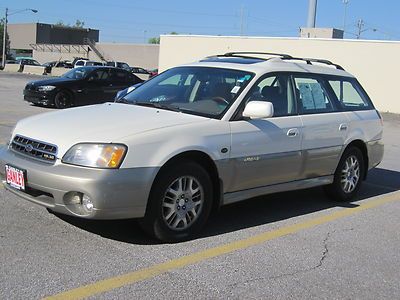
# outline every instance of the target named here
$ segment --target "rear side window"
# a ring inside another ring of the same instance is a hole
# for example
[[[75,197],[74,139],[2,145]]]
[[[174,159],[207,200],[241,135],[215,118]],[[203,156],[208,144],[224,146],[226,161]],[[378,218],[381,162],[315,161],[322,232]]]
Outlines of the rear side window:
[[[356,81],[347,79],[336,79],[334,80],[328,80],[328,81],[334,92],[340,104],[344,110],[353,110],[368,109],[372,109],[372,106],[369,100],[364,93],[361,88]]]
[[[306,78],[294,77],[295,86],[295,90],[298,101],[299,102],[300,112],[304,114],[321,113],[332,112],[336,110],[329,98],[322,84],[318,79],[314,78]]]
[[[128,80],[127,75],[127,73],[121,70],[116,69],[112,69],[110,73],[111,73],[111,80],[117,82],[124,82]]]
[[[109,78],[109,76],[108,69],[99,69],[94,71],[89,75],[88,80],[91,81],[108,80]]]

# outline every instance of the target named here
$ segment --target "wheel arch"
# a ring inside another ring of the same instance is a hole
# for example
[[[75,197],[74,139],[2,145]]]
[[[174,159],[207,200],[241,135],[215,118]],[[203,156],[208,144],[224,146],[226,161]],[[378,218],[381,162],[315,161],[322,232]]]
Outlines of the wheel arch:
[[[365,172],[364,173],[364,179],[363,177],[364,181],[367,177],[369,162],[368,151],[365,142],[360,139],[358,139],[351,141],[344,149],[341,156],[343,155],[343,154],[347,149],[351,147],[355,147],[359,149],[362,152],[364,165]]]
[[[188,150],[175,155],[167,160],[158,171],[153,181],[150,191],[150,194],[153,189],[154,185],[161,174],[167,170],[172,164],[176,164],[183,161],[189,161],[197,163],[206,170],[210,177],[211,181],[213,185],[213,198],[212,211],[218,210],[222,202],[222,181],[219,177],[219,173],[216,165],[212,158],[206,153],[198,150]],[[146,212],[149,206],[149,202],[147,204]]]

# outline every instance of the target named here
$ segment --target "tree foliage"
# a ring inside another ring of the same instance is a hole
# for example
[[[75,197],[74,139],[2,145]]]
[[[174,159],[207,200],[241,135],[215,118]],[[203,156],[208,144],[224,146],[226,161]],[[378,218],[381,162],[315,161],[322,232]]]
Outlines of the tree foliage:
[[[160,44],[160,37],[153,37],[149,39],[148,42],[150,44]],[[173,32],[168,33],[171,35],[178,35],[178,33],[173,31]]]
[[[151,44],[160,44],[160,37],[151,37],[153,38],[149,38],[148,43]]]
[[[55,25],[63,27],[76,28],[83,28],[85,24],[85,22],[78,19],[77,19],[73,25],[65,23],[64,22],[63,20],[60,20],[55,23]]]

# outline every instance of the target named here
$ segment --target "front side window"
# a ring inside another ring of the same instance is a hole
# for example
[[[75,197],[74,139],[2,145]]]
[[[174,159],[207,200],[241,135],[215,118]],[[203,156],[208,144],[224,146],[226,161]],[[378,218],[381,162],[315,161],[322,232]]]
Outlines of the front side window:
[[[82,67],[78,68],[75,68],[69,71],[60,77],[71,79],[82,79],[86,77],[90,71],[93,71],[89,68]]]
[[[141,86],[125,96],[121,101],[127,103],[164,108],[169,107],[187,113],[205,116],[219,119],[235,100],[254,75],[244,71],[217,68],[201,67],[177,67],[166,71],[151,80],[146,82]]]
[[[332,112],[336,110],[329,98],[322,84],[318,79],[312,78],[308,78],[294,77],[295,87],[295,91],[298,101],[300,108],[300,112],[304,114],[317,113],[321,113]]]
[[[334,92],[339,102],[343,109],[347,110],[370,109],[372,108],[372,106],[365,95],[361,89],[355,81],[350,79],[346,79],[342,78],[344,79],[330,80],[328,81]]]
[[[272,102],[274,109],[274,117],[285,116],[296,114],[296,107],[295,100],[292,94],[291,89],[291,85],[289,77],[287,74],[276,74],[278,75],[269,76],[263,79],[253,86],[248,95],[245,101],[245,105],[246,104],[251,101],[263,101]]]

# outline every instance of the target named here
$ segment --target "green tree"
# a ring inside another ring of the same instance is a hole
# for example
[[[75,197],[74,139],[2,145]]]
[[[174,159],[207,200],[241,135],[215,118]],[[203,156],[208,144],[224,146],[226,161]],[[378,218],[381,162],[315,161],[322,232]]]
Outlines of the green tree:
[[[148,42],[150,44],[160,44],[160,37],[153,37],[149,39]],[[171,35],[178,35],[178,33],[173,31],[173,32],[168,33]]]
[[[4,29],[4,18],[2,19],[0,19],[0,57],[2,60],[3,47]],[[6,58],[9,57],[9,54],[7,50],[10,49],[10,43],[8,33],[6,36]]]
[[[61,20],[60,20],[55,23],[55,25],[63,27],[76,28],[83,28],[85,24],[85,22],[78,19],[76,20],[74,25],[71,25],[63,22],[65,21]]]
[[[53,25],[65,27],[67,26],[69,25],[67,25],[61,20],[58,21]]]
[[[85,22],[78,19],[77,19],[74,26],[72,27],[79,28],[83,28],[85,24]]]
[[[160,44],[160,37],[153,37],[149,39],[148,42],[150,44]]]

